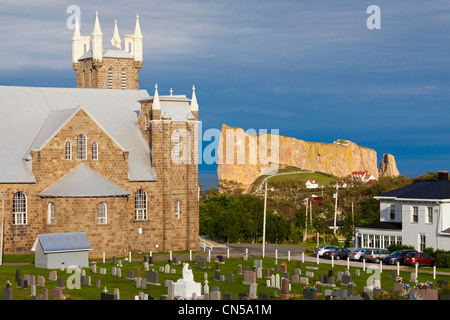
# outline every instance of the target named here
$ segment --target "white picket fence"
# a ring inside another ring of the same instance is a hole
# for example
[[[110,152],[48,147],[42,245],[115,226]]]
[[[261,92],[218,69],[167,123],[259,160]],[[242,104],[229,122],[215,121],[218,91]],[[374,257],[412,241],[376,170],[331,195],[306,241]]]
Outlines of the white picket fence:
[[[223,244],[219,244],[213,241],[205,239],[206,238],[200,237],[199,236],[200,242],[200,249],[204,251],[213,251],[214,248],[226,248],[227,246]]]

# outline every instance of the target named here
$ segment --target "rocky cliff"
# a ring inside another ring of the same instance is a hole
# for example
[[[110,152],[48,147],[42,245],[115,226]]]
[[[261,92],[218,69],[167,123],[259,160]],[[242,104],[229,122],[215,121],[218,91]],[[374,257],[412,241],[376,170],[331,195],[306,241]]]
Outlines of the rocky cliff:
[[[309,142],[289,137],[257,133],[249,133],[240,128],[230,127],[223,124],[218,148],[217,167],[218,180],[234,180],[242,184],[245,190],[261,175],[275,173],[279,165],[293,166],[307,171],[327,173],[339,177],[345,177],[354,171],[366,171],[376,177],[380,175],[398,175],[398,171],[395,165],[395,160],[392,155],[386,156],[387,164],[381,164],[378,171],[377,154],[375,150],[357,145],[349,140],[340,140],[330,143]],[[272,172],[267,173],[270,167]]]

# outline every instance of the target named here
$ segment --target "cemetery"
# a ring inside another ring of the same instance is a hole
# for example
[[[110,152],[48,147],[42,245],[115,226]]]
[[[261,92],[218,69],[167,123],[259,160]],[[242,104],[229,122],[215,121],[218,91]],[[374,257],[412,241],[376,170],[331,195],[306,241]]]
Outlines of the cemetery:
[[[376,264],[367,264],[355,267],[343,264],[332,264],[319,261],[292,260],[284,256],[280,259],[251,257],[244,253],[242,257],[231,257],[202,252],[170,252],[170,255],[150,252],[122,257],[113,256],[109,259],[91,260],[89,267],[61,264],[59,268],[50,270],[36,267],[32,264],[4,265],[0,267],[0,280],[3,284],[3,300],[446,300],[450,299],[450,287],[447,287],[450,275],[435,274],[432,268],[407,268],[387,270]]]

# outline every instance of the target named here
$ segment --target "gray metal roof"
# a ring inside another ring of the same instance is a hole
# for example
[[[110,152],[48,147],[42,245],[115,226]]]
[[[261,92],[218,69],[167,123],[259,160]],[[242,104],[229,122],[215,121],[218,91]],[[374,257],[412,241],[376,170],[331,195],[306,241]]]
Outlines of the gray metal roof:
[[[51,253],[73,251],[80,251],[93,250],[84,232],[75,232],[71,233],[60,233],[40,234],[38,235],[32,248],[32,251],[34,251],[39,240],[41,244],[45,253]]]
[[[129,151],[129,163],[128,174],[130,181],[156,181],[155,169],[151,166],[150,149],[136,123],[137,118],[140,112],[140,105],[138,101],[148,96],[147,90],[123,90],[101,89],[25,87],[0,86],[0,108],[1,112],[0,123],[0,183],[32,183],[36,182],[32,172],[32,161],[27,160],[30,150],[42,147],[78,109],[80,105],[124,150]]]
[[[133,55],[123,50],[111,45],[103,45],[103,58],[115,58],[130,59],[134,59]],[[90,49],[85,52],[78,60],[83,60],[92,58],[92,50]]]
[[[82,163],[38,195],[41,197],[107,197],[128,196],[130,192],[128,192],[104,177],[89,167],[87,164]]]
[[[187,120],[195,119],[191,112],[190,107],[190,102],[191,100],[184,95],[161,95],[159,96],[161,107],[161,113],[163,116],[163,118],[170,119],[175,122],[184,122]],[[145,98],[141,99],[141,101],[153,101],[154,96],[150,96]]]

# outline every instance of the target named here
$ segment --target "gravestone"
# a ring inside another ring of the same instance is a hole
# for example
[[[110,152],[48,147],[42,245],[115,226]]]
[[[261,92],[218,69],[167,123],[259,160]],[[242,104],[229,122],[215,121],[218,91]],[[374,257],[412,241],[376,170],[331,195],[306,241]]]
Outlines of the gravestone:
[[[64,279],[59,277],[57,279],[57,283],[56,287],[62,289],[64,289]]]
[[[314,277],[314,272],[307,271],[306,273],[306,277],[312,277],[310,278]]]
[[[54,281],[58,280],[57,279],[57,274],[56,270],[52,270],[49,275],[49,280]]]
[[[238,296],[238,300],[248,300],[249,298],[248,294],[246,293],[239,293]]]
[[[101,292],[101,300],[115,300],[114,298],[114,294],[107,293],[103,292]]]
[[[292,283],[299,283],[299,276],[298,274],[294,274],[293,276],[292,274]]]
[[[283,300],[288,300],[290,297],[289,283],[289,279],[285,278],[283,278],[281,284],[281,290],[280,299]]]
[[[132,270],[128,270],[127,272],[127,276],[126,279],[130,280],[134,280],[134,272]]]
[[[3,300],[13,300],[13,292],[11,287],[8,287],[3,289]]]
[[[244,274],[244,281],[241,283],[245,285],[250,285],[252,283],[256,283],[256,273],[252,271],[245,271]]]
[[[256,283],[251,283],[250,285],[249,298],[252,299],[256,299],[257,297],[257,288],[258,284]]]
[[[270,300],[270,294],[262,292],[258,294],[258,299],[261,300]]]
[[[223,296],[223,300],[232,300],[232,294],[230,293],[224,293]]]
[[[48,290],[47,288],[43,288],[42,291],[42,292],[40,296],[40,300],[48,300]]]
[[[211,291],[210,296],[210,300],[221,300],[221,295],[220,291]]]
[[[234,282],[234,274],[227,274],[226,279],[227,282]]]
[[[255,267],[258,268],[262,269],[262,260],[255,260],[254,263]]]
[[[64,299],[64,297],[62,289],[58,288],[56,288],[56,287],[52,289],[52,300],[60,300]]]
[[[304,284],[308,285],[309,283],[309,278],[305,277],[300,277],[300,284]]]
[[[393,293],[394,292],[402,292],[403,290],[403,284],[400,282],[396,282],[394,285]]]
[[[37,284],[38,286],[45,287],[45,277],[38,275],[38,284]]]
[[[342,277],[341,285],[342,284],[347,284],[352,281],[352,279],[350,275],[345,275],[345,273]]]
[[[238,265],[238,269],[237,273],[238,275],[242,275],[243,274],[242,271],[242,265],[240,264]]]
[[[146,279],[147,283],[153,285],[157,286],[162,285],[159,282],[159,273],[155,271],[150,271],[146,273]]]
[[[17,282],[20,277],[20,269],[16,269],[15,278],[15,282]]]

